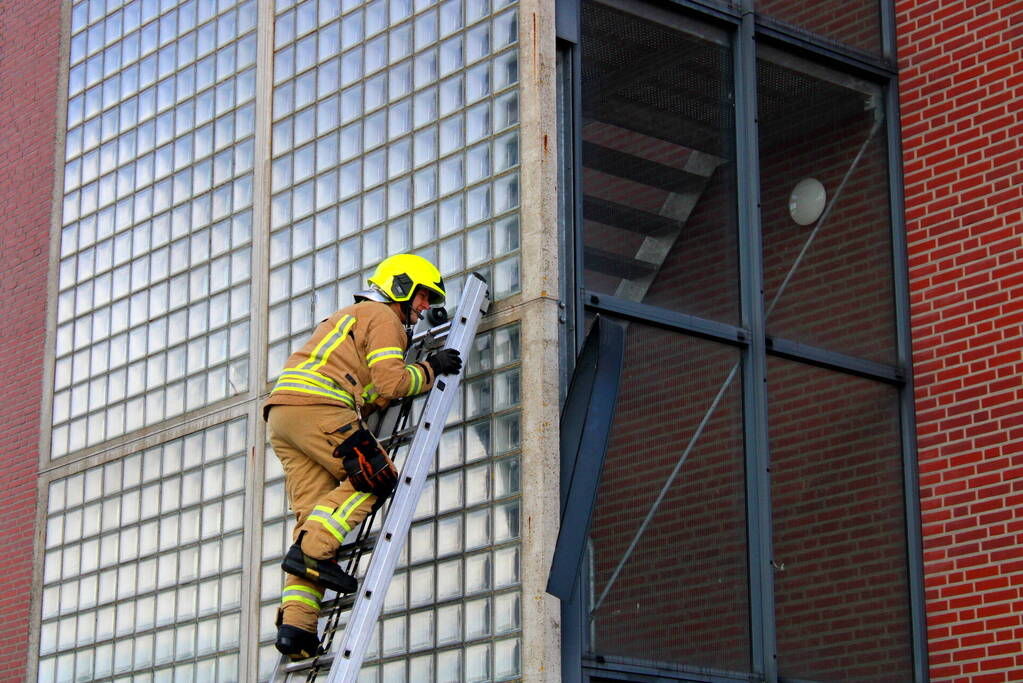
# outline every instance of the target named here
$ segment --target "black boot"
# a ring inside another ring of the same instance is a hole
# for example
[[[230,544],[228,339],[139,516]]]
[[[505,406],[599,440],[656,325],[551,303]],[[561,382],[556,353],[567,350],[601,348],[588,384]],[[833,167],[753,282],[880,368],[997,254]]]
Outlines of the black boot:
[[[323,653],[317,633],[303,630],[295,626],[287,625],[280,625],[278,631],[275,647],[281,653],[290,657],[294,660],[306,659]]]
[[[302,535],[300,534],[298,541],[291,546],[282,563],[282,568],[287,573],[314,581],[341,594],[346,594],[354,592],[358,585],[356,579],[343,570],[338,564],[332,561],[315,559],[305,555],[301,549],[301,541]]]

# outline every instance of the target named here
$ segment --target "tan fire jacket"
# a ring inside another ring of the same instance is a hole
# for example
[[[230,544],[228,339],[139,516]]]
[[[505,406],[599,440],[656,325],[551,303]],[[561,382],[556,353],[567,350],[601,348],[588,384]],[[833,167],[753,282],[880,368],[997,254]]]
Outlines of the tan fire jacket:
[[[272,405],[330,404],[341,405],[366,414],[376,407],[384,407],[392,399],[415,395],[430,390],[434,378],[432,368],[424,362],[407,365],[403,360],[409,339],[397,314],[387,303],[364,301],[341,309],[319,324],[306,344],[288,358],[286,365],[264,406],[264,419]]]

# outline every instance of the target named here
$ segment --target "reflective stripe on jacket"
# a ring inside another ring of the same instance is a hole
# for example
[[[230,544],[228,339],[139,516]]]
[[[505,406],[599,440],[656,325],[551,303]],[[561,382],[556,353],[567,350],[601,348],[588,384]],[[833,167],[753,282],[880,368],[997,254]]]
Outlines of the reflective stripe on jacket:
[[[355,410],[367,406],[381,406],[394,399],[418,394],[430,390],[434,377],[427,363],[405,364],[404,356],[408,341],[405,329],[395,311],[386,303],[363,301],[340,310],[319,324],[308,341],[289,357],[264,407],[264,417],[270,406],[277,404],[336,404]]]

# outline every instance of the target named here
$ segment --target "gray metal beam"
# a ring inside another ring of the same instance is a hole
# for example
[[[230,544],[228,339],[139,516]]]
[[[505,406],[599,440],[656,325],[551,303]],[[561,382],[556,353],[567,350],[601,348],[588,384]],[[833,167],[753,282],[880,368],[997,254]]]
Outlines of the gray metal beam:
[[[750,330],[750,342],[742,357],[742,383],[744,432],[746,448],[747,533],[749,570],[751,659],[752,669],[768,683],[777,682],[777,652],[775,626],[769,439],[767,420],[766,349],[761,226],[759,208],[760,187],[757,112],[757,73],[754,16],[750,0],[746,0],[747,13],[743,15],[734,50],[738,205],[742,322]]]

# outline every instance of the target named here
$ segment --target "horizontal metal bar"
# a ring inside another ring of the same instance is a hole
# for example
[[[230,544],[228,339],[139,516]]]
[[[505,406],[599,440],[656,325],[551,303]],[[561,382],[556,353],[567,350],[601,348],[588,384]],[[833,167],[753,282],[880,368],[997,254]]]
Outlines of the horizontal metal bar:
[[[897,367],[880,363],[790,340],[768,337],[766,341],[768,354],[802,362],[859,376],[898,385],[905,383],[905,373]]]
[[[814,35],[801,31],[777,20],[757,14],[756,19],[756,37],[784,45],[797,51],[817,56],[835,64],[878,79],[887,80],[898,75],[897,65],[891,64],[881,58],[874,58],[869,55],[844,46],[826,37]]]
[[[761,675],[745,672],[736,672],[705,668],[689,667],[667,663],[628,661],[624,658],[611,658],[599,657],[595,659],[584,659],[583,668],[589,673],[597,675],[604,679],[631,681],[649,681],[653,678],[658,681],[668,681],[673,680],[704,683],[761,683],[764,679]]]
[[[748,343],[749,336],[748,331],[744,328],[683,313],[671,311],[661,308],[627,300],[607,294],[586,290],[584,296],[584,303],[587,309],[601,311],[642,322],[681,331],[712,340],[743,346]]]

